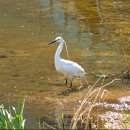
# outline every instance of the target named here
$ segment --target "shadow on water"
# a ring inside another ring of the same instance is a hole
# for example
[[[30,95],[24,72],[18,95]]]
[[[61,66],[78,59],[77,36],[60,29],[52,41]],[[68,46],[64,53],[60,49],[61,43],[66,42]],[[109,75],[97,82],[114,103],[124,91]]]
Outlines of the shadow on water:
[[[61,34],[67,43],[70,56],[71,59],[83,66],[87,73],[87,79],[92,85],[96,80],[95,76],[103,74],[108,75],[119,75],[126,69],[124,63],[122,47],[127,53],[129,61],[130,55],[130,46],[129,42],[130,36],[130,21],[129,23],[130,15],[130,10],[129,8],[130,4],[129,0],[121,1],[123,0],[109,0],[100,1],[82,0],[82,2],[78,0],[67,0],[63,1],[49,0],[41,0],[35,1],[21,0],[23,1],[15,0],[7,1],[1,0],[0,3],[0,53],[0,96],[1,102],[7,102],[5,93],[10,93],[10,98],[14,103],[20,95],[28,97],[25,106],[26,104],[25,114],[27,118],[27,128],[37,128],[37,123],[39,118],[46,113],[50,114],[55,105],[55,100],[57,99],[62,100],[77,99],[84,95],[76,88],[71,91],[68,96],[63,96],[66,90],[64,83],[64,78],[55,71],[54,64],[54,56],[57,45],[53,46],[48,46],[48,43],[53,39]],[[125,85],[122,82],[117,88],[112,86],[107,88],[117,97],[129,94],[129,83],[124,91],[123,86]],[[61,57],[67,58],[66,53],[64,49]],[[111,97],[114,101],[115,97],[111,95]],[[63,95],[59,95],[62,91]],[[47,99],[53,99],[48,101]]]

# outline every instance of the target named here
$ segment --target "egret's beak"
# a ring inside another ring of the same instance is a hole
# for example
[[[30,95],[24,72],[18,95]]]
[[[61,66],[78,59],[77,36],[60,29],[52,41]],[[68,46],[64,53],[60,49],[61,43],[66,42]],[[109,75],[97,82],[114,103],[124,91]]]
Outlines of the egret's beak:
[[[56,42],[58,40],[53,40],[53,41],[49,43],[49,45]]]

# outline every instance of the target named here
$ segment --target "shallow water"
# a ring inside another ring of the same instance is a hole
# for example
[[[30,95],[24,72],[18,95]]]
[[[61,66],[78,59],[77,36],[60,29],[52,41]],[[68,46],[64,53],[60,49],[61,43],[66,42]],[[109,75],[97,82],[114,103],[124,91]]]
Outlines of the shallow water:
[[[127,121],[130,117],[130,115],[128,114],[126,114],[122,113],[124,114],[117,112],[113,112],[109,111],[104,114],[100,115],[99,116],[103,119],[101,120],[105,120],[105,125],[103,126],[107,129],[129,129],[130,127],[129,122]]]
[[[121,98],[117,99],[118,101],[119,102],[115,104],[115,103],[110,104],[112,103],[103,102],[98,104],[100,107],[105,107],[106,109],[110,109],[110,108],[116,111],[110,111],[110,110],[105,113],[97,115],[101,118],[102,121],[103,119],[104,123],[105,121],[104,126],[106,129],[129,129],[130,127],[128,120],[130,118],[130,114],[129,113],[125,113],[130,109],[130,104],[129,106],[130,100],[130,96],[126,96],[128,97],[119,97]]]
[[[126,66],[124,62],[122,46],[128,55],[128,61],[130,58],[130,19],[130,4],[129,0],[121,1],[123,0],[111,0],[97,1],[97,2],[89,0],[82,0],[82,2],[78,0],[64,0],[66,1],[46,0],[31,1],[25,0],[20,1],[18,0],[14,0],[8,1],[0,0],[0,67],[1,65],[0,74],[0,98],[1,102],[7,104],[8,92],[10,95],[10,100],[15,103],[19,95],[24,96],[26,94],[27,98],[25,111],[25,115],[27,119],[28,128],[37,128],[38,119],[45,114],[52,114],[56,99],[66,99],[64,100],[72,99],[76,100],[78,92],[71,94],[66,97],[58,95],[65,89],[63,76],[58,74],[55,70],[53,60],[57,45],[48,46],[49,42],[59,35],[62,35],[66,42],[67,42],[69,54],[71,59],[82,65],[87,73],[87,78],[91,85],[96,81],[96,75],[104,74],[109,75],[111,80],[112,79],[119,76],[122,72],[126,70]],[[117,95],[111,96],[111,100],[114,100],[115,96],[120,97],[120,95],[129,95],[129,84],[120,83],[114,88],[110,87],[108,91],[112,91]],[[65,50],[63,50],[62,57],[67,58]],[[120,86],[126,86],[125,90]]]

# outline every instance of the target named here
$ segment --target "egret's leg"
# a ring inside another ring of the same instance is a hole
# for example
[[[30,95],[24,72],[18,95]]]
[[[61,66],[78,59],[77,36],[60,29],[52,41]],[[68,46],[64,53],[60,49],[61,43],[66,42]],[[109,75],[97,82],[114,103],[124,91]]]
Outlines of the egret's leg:
[[[72,82],[73,78],[70,74],[69,78],[70,84],[69,88],[70,90],[72,86]]]
[[[66,77],[65,79],[65,84],[68,89],[68,81]]]
[[[67,85],[68,81],[67,83],[67,78],[65,78],[65,85]]]
[[[70,89],[72,86],[72,81],[70,81]]]

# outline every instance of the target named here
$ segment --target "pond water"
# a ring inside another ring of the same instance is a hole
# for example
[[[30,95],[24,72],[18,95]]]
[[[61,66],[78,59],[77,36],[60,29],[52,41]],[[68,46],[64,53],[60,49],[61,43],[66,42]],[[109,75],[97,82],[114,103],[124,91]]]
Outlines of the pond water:
[[[0,99],[1,103],[7,104],[8,95],[10,95],[10,100],[15,104],[17,100],[18,96],[27,96],[25,107],[25,116],[27,119],[27,128],[37,128],[37,124],[40,117],[46,114],[51,115],[56,104],[55,103],[56,100],[67,100],[65,101],[76,100],[84,95],[80,92],[76,92],[66,96],[61,96],[58,94],[65,90],[64,77],[56,72],[54,66],[54,55],[58,45],[48,46],[48,43],[60,35],[64,38],[67,43],[70,59],[80,64],[84,68],[87,73],[87,79],[91,85],[96,81],[96,75],[100,75],[102,74],[109,75],[109,80],[119,77],[126,69],[126,65],[123,54],[122,47],[126,51],[128,62],[130,58],[130,19],[130,0],[104,0],[102,1],[82,0],[82,2],[78,0],[66,0],[62,1],[52,0],[30,0],[32,1],[24,0],[21,1],[17,0],[6,1],[4,0],[0,0],[0,67],[1,65],[0,74]],[[126,96],[130,94],[130,85],[122,82],[108,88],[108,90],[113,93],[106,99],[113,100],[118,97],[122,96]],[[62,57],[67,58],[65,50],[63,50]],[[78,86],[77,82],[74,86]]]
[[[130,100],[130,96],[126,97],[122,97],[118,99],[119,102],[115,104],[114,103],[112,104],[105,102],[99,104],[97,105],[102,106],[106,108],[111,108],[115,110],[116,110],[116,112],[114,111],[108,111],[104,114],[98,115],[102,118],[101,119],[105,121],[105,125],[104,123],[105,128],[110,129],[129,129],[130,127],[130,123],[128,121],[129,117],[130,119],[130,115],[128,112],[126,115],[125,111],[128,111],[130,108],[130,104],[129,106]]]

